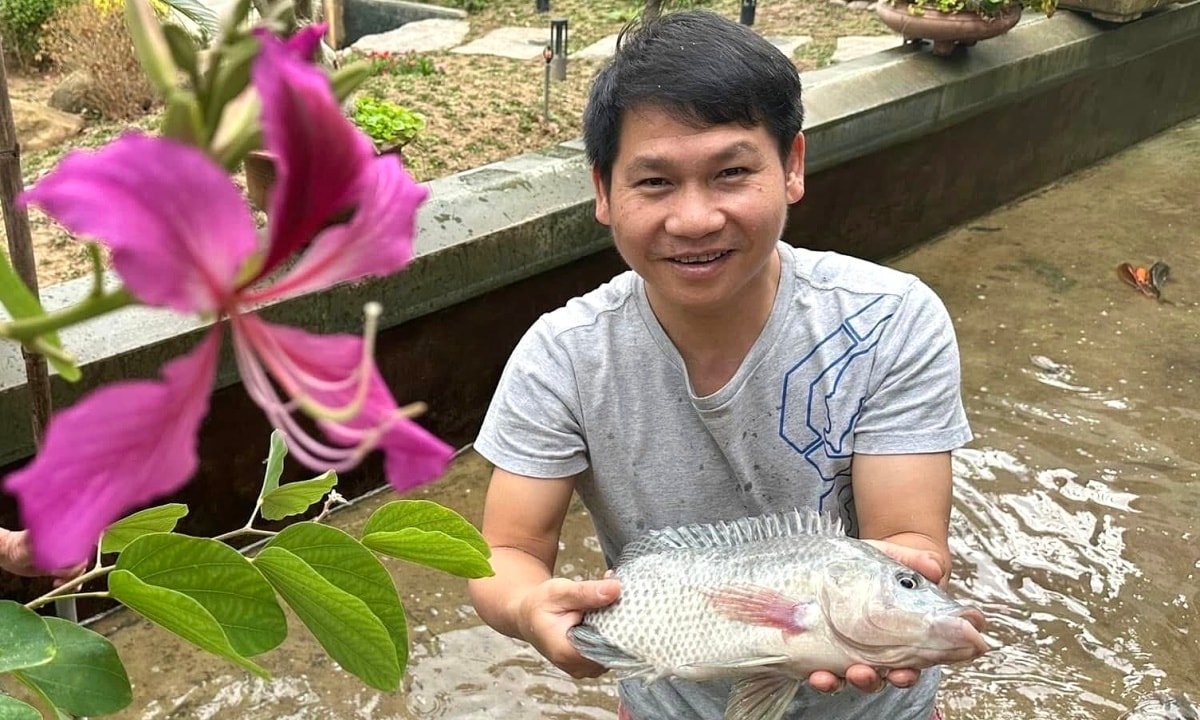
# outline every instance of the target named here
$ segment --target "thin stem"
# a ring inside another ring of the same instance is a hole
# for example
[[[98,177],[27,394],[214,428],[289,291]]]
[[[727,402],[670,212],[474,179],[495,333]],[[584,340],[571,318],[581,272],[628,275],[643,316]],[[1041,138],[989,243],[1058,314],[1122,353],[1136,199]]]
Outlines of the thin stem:
[[[214,537],[211,539],[223,542],[235,537],[245,535],[249,535],[261,537],[273,537],[278,534],[277,532],[257,529],[249,527],[243,527]]]
[[[94,296],[66,308],[39,316],[0,323],[0,337],[5,337],[25,343],[29,343],[42,336],[138,302],[124,287],[112,292]]]
[[[98,567],[75,578],[33,600],[26,604],[27,608],[34,609],[63,596],[68,595],[75,589],[92,580],[105,576],[113,570],[115,566]]]
[[[92,270],[93,287],[89,296],[94,298],[103,295],[103,286],[104,264],[103,258],[100,247],[97,243],[88,243],[87,248]]]
[[[92,591],[90,592],[71,593],[54,598],[55,601],[83,598],[107,598],[112,597],[108,591]]]

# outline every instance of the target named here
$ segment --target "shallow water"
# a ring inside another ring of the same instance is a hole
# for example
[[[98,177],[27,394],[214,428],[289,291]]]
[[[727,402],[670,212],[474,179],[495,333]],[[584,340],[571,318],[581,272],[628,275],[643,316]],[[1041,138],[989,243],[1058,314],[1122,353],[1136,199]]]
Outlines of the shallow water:
[[[1200,121],[1193,121],[935,240],[891,264],[922,276],[943,297],[956,323],[963,355],[965,399],[976,439],[954,455],[956,500],[951,526],[956,563],[953,590],[982,604],[1003,647],[970,664],[949,669],[942,696],[950,717],[977,720],[1113,718],[1155,688],[1200,689],[1198,600],[1200,431],[1200,278]],[[135,705],[120,718],[342,719],[615,718],[612,680],[576,682],[549,666],[527,647],[482,627],[467,603],[464,582],[392,562],[409,613],[413,650],[406,692],[390,695],[370,691],[332,665],[297,622],[286,645],[264,657],[276,680],[268,685],[227,664],[207,657],[130,616],[113,616],[99,623],[115,640],[135,682]],[[478,520],[488,466],[467,452],[444,480],[422,493]],[[601,572],[601,559],[586,514],[577,506],[568,521],[560,555],[563,576],[593,577]],[[1121,261],[1147,266],[1160,258],[1173,268],[1161,303],[1145,297],[1119,281],[1114,269]],[[379,496],[337,515],[337,524],[353,530],[384,497]]]

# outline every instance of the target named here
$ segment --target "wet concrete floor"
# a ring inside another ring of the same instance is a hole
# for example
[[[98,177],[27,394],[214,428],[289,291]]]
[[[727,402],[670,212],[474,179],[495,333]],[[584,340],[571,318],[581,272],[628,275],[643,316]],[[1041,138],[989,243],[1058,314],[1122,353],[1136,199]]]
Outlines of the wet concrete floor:
[[[925,244],[891,264],[922,277],[943,297],[955,321],[963,356],[965,398],[976,439],[955,454],[954,591],[983,605],[1002,648],[970,664],[949,669],[942,695],[949,717],[976,720],[1116,718],[1140,696],[1157,688],[1200,690],[1199,544],[1200,458],[1200,159],[1200,120],[1192,121]],[[116,642],[134,681],[135,703],[117,718],[151,720],[171,718],[308,719],[614,718],[615,692],[611,679],[575,683],[527,648],[482,626],[468,605],[464,581],[388,560],[406,604],[414,649],[403,693],[372,692],[334,666],[296,621],[286,644],[259,659],[276,677],[267,684],[124,613],[96,624]],[[442,502],[478,522],[489,467],[468,451],[435,486],[413,494]],[[579,506],[568,521],[560,557],[564,577],[597,577],[603,566],[587,517]],[[1115,269],[1122,261],[1147,266],[1160,259],[1172,267],[1161,303],[1120,282]],[[384,492],[336,515],[335,523],[353,532],[390,494]]]

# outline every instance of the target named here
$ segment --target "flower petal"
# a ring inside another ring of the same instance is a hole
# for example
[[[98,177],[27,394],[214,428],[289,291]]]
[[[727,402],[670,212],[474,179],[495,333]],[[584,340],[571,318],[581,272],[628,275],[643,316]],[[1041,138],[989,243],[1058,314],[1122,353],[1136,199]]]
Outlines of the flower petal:
[[[310,452],[300,451],[294,454],[316,471],[328,470],[334,463],[322,463],[316,456],[352,455],[355,463],[376,446],[385,452],[385,470],[389,483],[398,490],[406,490],[432,480],[443,473],[453,453],[450,447],[401,414],[397,404],[371,358],[365,357],[362,338],[350,335],[314,335],[293,327],[268,324],[252,314],[237,317],[235,328],[240,340],[252,345],[278,385],[293,399],[303,398],[308,406],[319,405],[332,410],[353,406],[362,387],[358,380],[367,372],[365,390],[357,413],[348,420],[333,420],[316,415],[318,425],[330,443],[323,448],[311,438],[289,437],[299,443],[308,440]],[[345,453],[346,448],[357,448],[357,453]],[[265,408],[271,416],[277,408]]]
[[[349,223],[335,225],[324,231],[289,272],[274,285],[245,296],[247,302],[297,295],[329,287],[339,282],[354,280],[367,276],[386,276],[403,268],[412,258],[418,208],[429,195],[427,186],[416,183],[394,156],[386,155],[374,160],[357,209]]]
[[[300,59],[296,50],[272,35],[264,35],[260,52],[252,68],[252,80],[262,99],[262,118],[264,145],[275,158],[276,180],[272,188],[268,205],[270,244],[264,266],[255,280],[268,274],[281,262],[313,239],[316,234],[335,214],[356,204],[361,188],[363,174],[374,157],[373,145],[345,116],[332,93],[328,78],[322,70]]]
[[[308,62],[312,62],[327,28],[326,24],[321,23],[306,26],[296,31],[291,37],[284,41],[286,48],[298,59]]]
[[[198,428],[207,411],[220,341],[220,330],[214,329],[191,354],[176,359],[164,366],[161,380],[123,382],[105,386],[57,415],[50,422],[42,448],[31,464],[7,477],[4,489],[18,497],[23,523],[30,532],[36,564],[48,572],[87,560],[105,528],[125,513],[182,487],[196,470],[198,459],[196,448]]]
[[[143,302],[186,312],[217,310],[232,290],[240,268],[256,246],[255,225],[241,194],[225,172],[198,149],[166,138],[155,138],[129,132],[97,152],[70,152],[55,170],[22,196],[22,201],[39,206],[75,234],[90,236],[112,249],[112,263],[132,293]]]

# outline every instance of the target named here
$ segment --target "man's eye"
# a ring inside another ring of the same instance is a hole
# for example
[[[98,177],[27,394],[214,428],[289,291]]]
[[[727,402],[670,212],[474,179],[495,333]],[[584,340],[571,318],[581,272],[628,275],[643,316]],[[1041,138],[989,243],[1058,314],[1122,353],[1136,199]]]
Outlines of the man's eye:
[[[640,186],[656,188],[666,186],[666,180],[662,178],[648,178],[639,181],[637,184]]]
[[[743,167],[735,167],[733,168],[727,168],[721,171],[720,175],[723,177],[735,177],[743,175],[748,171]]]

